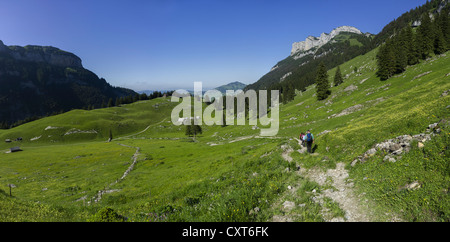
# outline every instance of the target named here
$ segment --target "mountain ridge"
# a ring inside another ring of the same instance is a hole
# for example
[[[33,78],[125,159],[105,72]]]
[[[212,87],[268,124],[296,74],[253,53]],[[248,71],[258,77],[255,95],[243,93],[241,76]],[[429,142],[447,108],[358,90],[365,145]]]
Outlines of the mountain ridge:
[[[331,41],[331,40],[342,32],[346,32],[359,34],[363,34],[360,30],[355,27],[349,26],[341,26],[332,30],[329,34],[327,33],[323,33],[319,36],[321,37],[308,36],[305,41],[298,42],[294,42],[292,45],[291,56],[292,56],[301,51],[307,51],[311,49],[316,47],[319,48],[324,45]]]
[[[24,47],[15,45],[7,46],[0,40],[0,53],[8,55],[16,60],[20,61],[35,62],[43,62],[48,64],[53,65],[68,67],[74,67],[83,68],[81,58],[72,53],[64,51],[56,47],[48,46],[28,45]]]

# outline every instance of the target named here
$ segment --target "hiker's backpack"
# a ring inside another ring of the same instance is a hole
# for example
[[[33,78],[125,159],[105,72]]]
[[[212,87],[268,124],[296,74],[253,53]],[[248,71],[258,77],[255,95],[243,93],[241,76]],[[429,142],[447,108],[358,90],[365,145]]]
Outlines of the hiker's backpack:
[[[308,133],[307,136],[306,140],[307,142],[311,142],[312,141],[312,137],[311,133]]]

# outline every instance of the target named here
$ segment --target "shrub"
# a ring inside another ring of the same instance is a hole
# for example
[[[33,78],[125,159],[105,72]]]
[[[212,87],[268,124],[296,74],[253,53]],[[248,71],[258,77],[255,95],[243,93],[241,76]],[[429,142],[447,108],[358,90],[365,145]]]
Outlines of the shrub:
[[[100,209],[90,220],[89,218],[89,222],[124,222],[125,220],[125,218],[117,213],[114,209],[107,207]]]

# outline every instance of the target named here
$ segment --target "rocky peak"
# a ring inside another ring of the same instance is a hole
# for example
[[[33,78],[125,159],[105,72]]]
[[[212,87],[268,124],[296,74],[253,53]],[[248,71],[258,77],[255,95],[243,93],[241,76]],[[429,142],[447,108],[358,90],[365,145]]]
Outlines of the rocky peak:
[[[51,65],[61,66],[66,67],[76,67],[83,68],[82,64],[81,59],[77,56],[73,54],[59,49],[54,47],[48,46],[41,46],[29,45],[24,47],[18,46],[8,46],[4,45],[2,41],[0,41],[0,52],[5,52],[9,54],[13,58],[20,61],[37,62],[45,62]]]
[[[331,31],[331,33],[327,34],[328,33],[323,33],[318,37],[311,36],[307,37],[305,41],[297,42],[293,43],[292,47],[291,56],[301,51],[305,52],[310,50],[311,49],[316,47],[320,47],[324,45],[330,41],[335,37],[341,33],[343,32],[347,32],[359,34],[363,34],[360,30],[354,27],[348,26],[341,26]]]

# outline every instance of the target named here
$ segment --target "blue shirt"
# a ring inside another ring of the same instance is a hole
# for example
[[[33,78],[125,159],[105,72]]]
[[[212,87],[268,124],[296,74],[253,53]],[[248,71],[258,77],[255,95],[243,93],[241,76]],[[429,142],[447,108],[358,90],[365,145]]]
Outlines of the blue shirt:
[[[304,141],[307,141],[307,135],[309,134],[305,134],[303,138]],[[314,140],[314,137],[312,133],[310,133],[311,135],[312,140]]]

